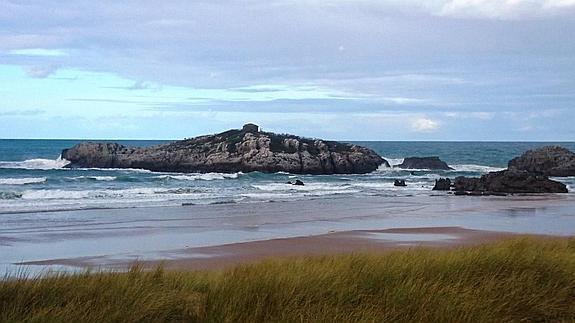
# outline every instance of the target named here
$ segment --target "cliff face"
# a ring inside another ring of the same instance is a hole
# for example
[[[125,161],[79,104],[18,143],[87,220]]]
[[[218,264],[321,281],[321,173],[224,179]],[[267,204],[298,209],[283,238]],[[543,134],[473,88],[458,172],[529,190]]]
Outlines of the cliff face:
[[[100,168],[135,168],[171,172],[246,172],[257,171],[269,173],[281,171],[299,174],[339,174],[368,173],[373,171],[383,164],[389,167],[389,163],[371,150],[360,146],[316,139],[301,138],[293,135],[281,135],[244,129],[242,130],[231,130],[215,135],[203,136],[158,146],[142,148],[127,147],[119,144],[101,143],[82,143],[62,152],[62,157],[72,163],[67,167]]]

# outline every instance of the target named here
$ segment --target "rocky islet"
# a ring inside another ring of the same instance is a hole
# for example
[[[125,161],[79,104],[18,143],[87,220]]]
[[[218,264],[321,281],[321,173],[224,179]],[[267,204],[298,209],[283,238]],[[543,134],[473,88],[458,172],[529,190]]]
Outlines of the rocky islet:
[[[292,135],[263,132],[255,124],[247,124],[241,129],[234,129],[219,134],[203,136],[151,147],[129,147],[115,143],[100,143],[84,142],[62,152],[62,157],[71,163],[66,167],[75,168],[131,168],[167,172],[196,172],[200,173],[215,172],[228,173],[257,171],[266,173],[283,172],[298,174],[360,174],[373,172],[382,164],[389,168],[389,163],[372,150],[358,145],[315,139],[304,138]]]

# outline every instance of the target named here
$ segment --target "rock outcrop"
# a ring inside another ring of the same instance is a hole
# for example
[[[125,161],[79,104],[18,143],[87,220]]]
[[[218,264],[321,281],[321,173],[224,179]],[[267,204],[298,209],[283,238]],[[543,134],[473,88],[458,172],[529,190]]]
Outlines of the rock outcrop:
[[[304,182],[298,179],[293,182],[291,181],[289,181],[286,183],[292,185],[297,186],[305,186]]]
[[[549,176],[563,177],[564,176],[575,176],[575,153],[565,148],[557,146],[548,146],[531,150],[526,152],[519,157],[512,159],[508,164],[509,169],[516,169]]]
[[[394,186],[399,187],[406,187],[407,185],[405,181],[406,180],[401,180],[397,179],[395,180],[394,181]]]
[[[113,143],[81,143],[62,152],[62,157],[70,162],[69,168],[132,168],[171,172],[221,172],[225,173],[258,171],[268,173],[281,171],[298,174],[339,174],[368,173],[373,171],[383,164],[389,168],[389,163],[370,149],[355,145],[317,139],[303,138],[291,135],[281,135],[259,131],[256,125],[251,125],[241,130],[230,130],[219,134],[202,136],[157,146],[140,148],[129,147]]]
[[[450,178],[441,178],[437,180],[436,179],[435,184],[432,190],[441,191],[447,191],[451,190],[451,185],[452,183]]]
[[[477,178],[457,177],[454,182],[454,189],[458,195],[462,195],[466,194],[473,195],[485,195],[503,193],[567,193],[567,189],[564,184],[551,180],[547,176],[534,174],[526,171],[512,169],[496,172],[492,172]]]
[[[435,156],[433,157],[411,157],[405,158],[402,164],[396,166],[394,167],[405,169],[420,169],[441,170],[452,170],[452,168],[448,166],[448,164],[443,161],[439,159],[440,158]]]

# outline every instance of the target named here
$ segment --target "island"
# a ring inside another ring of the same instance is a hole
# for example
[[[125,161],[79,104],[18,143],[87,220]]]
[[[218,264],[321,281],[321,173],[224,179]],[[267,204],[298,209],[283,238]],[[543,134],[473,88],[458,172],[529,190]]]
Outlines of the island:
[[[358,145],[318,139],[303,138],[294,135],[273,133],[260,131],[259,126],[252,124],[245,124],[242,129],[233,129],[217,134],[198,137],[150,147],[129,147],[115,143],[106,143],[84,142],[62,151],[62,157],[70,162],[68,168],[109,168],[142,169],[153,171],[195,173],[217,172],[228,173],[257,171],[266,173],[285,172],[296,174],[361,174],[373,172],[382,165],[389,168],[389,163],[372,150]]]

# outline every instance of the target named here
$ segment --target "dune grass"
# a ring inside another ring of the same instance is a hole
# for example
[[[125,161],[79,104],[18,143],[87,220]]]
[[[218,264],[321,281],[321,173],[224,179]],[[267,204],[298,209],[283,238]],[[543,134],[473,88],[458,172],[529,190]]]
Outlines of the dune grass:
[[[450,250],[417,249],[394,252],[382,255],[360,254],[266,261],[251,265],[241,265],[225,271],[197,272],[166,272],[159,268],[153,271],[143,271],[136,266],[127,273],[88,273],[72,275],[61,274],[36,278],[0,280],[0,321],[61,322],[157,322],[171,321],[204,322],[356,322],[414,322],[466,322],[575,321],[575,238],[549,240],[522,238],[487,245]]]

